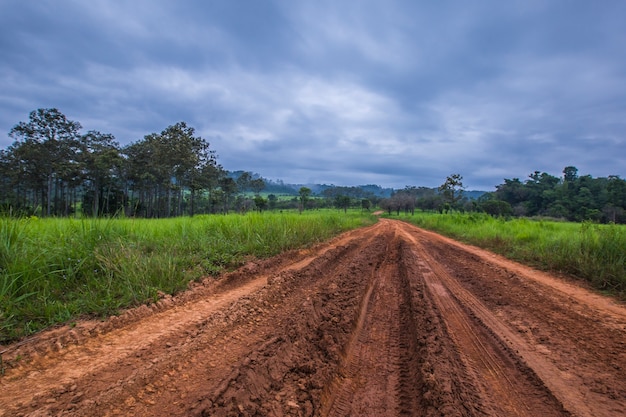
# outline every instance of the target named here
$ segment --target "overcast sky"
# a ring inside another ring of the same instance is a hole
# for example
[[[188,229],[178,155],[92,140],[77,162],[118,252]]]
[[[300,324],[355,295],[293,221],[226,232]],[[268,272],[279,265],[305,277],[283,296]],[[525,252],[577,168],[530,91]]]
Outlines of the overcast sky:
[[[407,185],[438,186],[452,173],[461,173],[468,189],[491,190],[506,178],[525,178],[536,169],[560,176],[564,166],[575,165],[583,175],[626,177],[626,0],[427,1],[411,0],[350,1],[176,0],[1,0],[0,5],[0,148],[10,146],[9,130],[36,108],[56,108],[88,130],[112,133],[123,146],[184,120],[212,145],[225,169],[251,171],[286,182],[346,185],[375,184],[399,189]]]

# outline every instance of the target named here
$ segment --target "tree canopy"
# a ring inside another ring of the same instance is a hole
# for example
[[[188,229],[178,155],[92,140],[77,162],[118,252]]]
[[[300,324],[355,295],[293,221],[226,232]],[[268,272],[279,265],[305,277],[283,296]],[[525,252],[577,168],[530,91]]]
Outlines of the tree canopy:
[[[416,208],[446,212],[450,210],[473,211],[481,211],[494,216],[541,216],[576,221],[585,221],[626,223],[626,180],[614,175],[604,178],[594,178],[589,175],[579,175],[576,167],[568,166],[563,169],[563,177],[558,177],[545,172],[533,171],[524,182],[518,178],[504,179],[503,183],[496,186],[496,192],[485,193],[476,200],[471,200],[464,196],[464,188],[461,174],[455,174],[448,176],[443,184],[436,189],[409,187],[397,191],[389,198],[380,202],[381,207],[391,213],[410,213]]]
[[[96,216],[123,213],[130,216],[165,217],[186,214],[224,212],[231,209],[232,197],[238,190],[237,184],[226,180],[227,174],[217,162],[217,156],[205,139],[196,135],[195,130],[184,122],[169,126],[159,133],[152,133],[122,148],[111,134],[91,131],[81,135],[81,124],[70,120],[57,109],[39,109],[30,113],[29,122],[19,122],[9,133],[16,141],[5,150],[0,151],[0,203],[3,210],[17,213],[56,216],[70,215],[80,207],[82,214]],[[253,184],[255,191],[263,188],[257,180]]]

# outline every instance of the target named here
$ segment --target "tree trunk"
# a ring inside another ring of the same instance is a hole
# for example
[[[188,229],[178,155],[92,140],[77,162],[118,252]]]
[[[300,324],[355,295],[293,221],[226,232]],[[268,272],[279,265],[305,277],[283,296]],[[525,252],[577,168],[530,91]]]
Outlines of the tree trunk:
[[[99,181],[95,180],[92,188],[93,190],[93,203],[92,216],[97,217],[99,217],[99,207],[100,203],[99,202],[100,190]]]
[[[53,179],[51,174],[48,175],[47,188],[47,205],[46,216],[50,216],[51,215],[51,211],[52,201],[51,202]]]

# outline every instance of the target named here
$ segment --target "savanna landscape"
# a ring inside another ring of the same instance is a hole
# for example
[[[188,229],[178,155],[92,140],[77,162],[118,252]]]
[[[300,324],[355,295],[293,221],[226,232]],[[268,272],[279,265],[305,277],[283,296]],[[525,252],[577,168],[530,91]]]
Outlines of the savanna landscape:
[[[387,192],[379,187],[292,186],[266,181],[257,173],[224,171],[208,143],[182,122],[122,148],[111,136],[97,132],[80,133],[81,126],[54,109],[40,109],[10,131],[16,142],[0,154],[2,198],[0,229],[0,416],[401,416],[616,416],[626,414],[626,230],[623,225],[626,206],[626,182],[617,176],[597,179],[566,166],[562,178],[535,171],[527,180],[508,179],[495,190],[468,197],[460,174],[450,174],[438,188],[412,186]]]

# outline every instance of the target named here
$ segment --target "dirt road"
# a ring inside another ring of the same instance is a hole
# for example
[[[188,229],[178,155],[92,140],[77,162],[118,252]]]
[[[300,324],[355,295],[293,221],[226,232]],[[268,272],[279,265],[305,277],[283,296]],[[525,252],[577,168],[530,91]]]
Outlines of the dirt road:
[[[0,416],[383,416],[566,416],[605,417],[626,415],[626,308],[575,285],[400,222],[382,220],[374,226],[354,231],[314,248],[250,264],[216,282],[209,280],[174,298],[165,297],[156,304],[135,309],[103,323],[86,322],[42,334],[21,345],[1,347],[6,369],[0,380]]]

